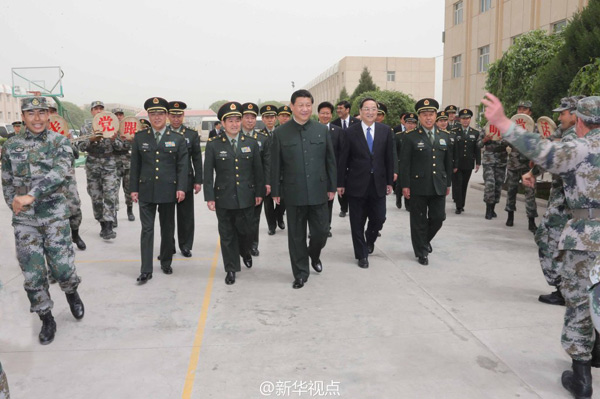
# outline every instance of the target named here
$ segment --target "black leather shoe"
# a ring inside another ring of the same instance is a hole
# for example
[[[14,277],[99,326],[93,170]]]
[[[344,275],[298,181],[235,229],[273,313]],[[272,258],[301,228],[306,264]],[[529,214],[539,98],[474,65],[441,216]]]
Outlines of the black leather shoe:
[[[432,253],[433,249],[432,251],[432,247],[430,243],[428,243],[426,248],[428,252],[428,253]]]
[[[319,273],[322,272],[323,268],[322,264],[320,260],[320,259],[316,261],[312,261],[311,259],[311,265],[314,270]]]
[[[161,260],[160,254],[158,257],[157,255],[157,260]],[[171,253],[176,254],[176,249],[173,249],[173,252]]]
[[[152,273],[141,273],[137,280],[141,286],[142,283],[143,284],[145,284],[148,280],[152,279]]]
[[[377,237],[381,237],[381,233],[379,231],[377,234]]]
[[[340,210],[339,217],[346,217],[347,212],[341,211]]]
[[[330,230],[328,233],[328,238],[331,238],[332,236],[332,234]]]
[[[285,222],[281,221],[279,222],[278,223],[278,227],[283,230],[284,228],[285,230]]]
[[[51,343],[54,339],[56,331],[56,324],[53,317],[51,310],[43,314],[39,314],[40,319],[43,323],[41,330],[39,334],[39,340],[42,345],[46,345]]]
[[[235,272],[227,272],[225,280],[225,282],[227,285],[231,285],[235,283]]]
[[[244,265],[248,268],[252,268],[253,264],[252,258],[249,254],[249,256],[243,257],[243,261]]]
[[[359,259],[358,264],[359,267],[365,269],[369,267],[369,263],[367,258],[362,258],[364,259]]]
[[[565,306],[565,300],[561,293],[560,292],[558,288],[556,291],[549,294],[544,295],[540,295],[538,299],[540,302],[553,305]]]
[[[251,249],[251,251],[250,251],[252,256],[259,256],[260,252],[258,249],[253,249],[255,248]]]
[[[181,253],[183,256],[188,258],[192,256],[192,254],[190,250],[183,248],[185,249],[181,249]]]
[[[508,215],[506,223],[506,226],[512,227],[514,224],[514,212],[512,211],[508,211]]]
[[[465,212],[465,211],[464,207],[462,207],[460,208],[461,212]]]
[[[455,210],[455,214],[461,214],[461,210],[462,209],[458,208]]]
[[[169,275],[173,273],[172,267],[170,265],[162,266],[161,264],[161,269],[165,275],[166,274]]]
[[[72,315],[78,320],[83,319],[85,311],[84,309],[84,305],[77,291],[70,294],[68,292],[66,295],[67,300],[69,304]]]
[[[302,288],[304,285],[304,280],[302,279],[298,278],[294,280],[293,284],[293,288],[296,289]]]
[[[269,229],[268,231],[268,235],[275,235],[276,231],[275,229]]]
[[[425,257],[420,257],[418,258],[418,262],[422,265],[428,265],[428,260],[427,256],[423,256]]]
[[[372,254],[374,251],[374,243],[367,243],[368,253],[368,254]]]
[[[128,220],[131,221],[135,221],[135,217],[132,210],[132,206],[128,206],[127,208],[127,212]]]

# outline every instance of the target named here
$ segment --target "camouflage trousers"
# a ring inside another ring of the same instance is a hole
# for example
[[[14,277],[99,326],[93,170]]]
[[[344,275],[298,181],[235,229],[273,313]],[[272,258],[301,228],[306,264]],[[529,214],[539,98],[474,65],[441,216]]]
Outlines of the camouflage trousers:
[[[31,305],[30,312],[43,313],[52,309],[53,305],[48,288],[49,286],[47,275],[46,262],[50,273],[58,281],[61,288],[65,293],[73,293],[81,282],[76,272],[74,262],[74,251],[72,246],[70,226],[68,220],[60,220],[44,226],[32,226],[13,223],[18,261],[24,276],[24,287]]]
[[[518,190],[522,175],[529,171],[529,168],[526,169],[508,170],[506,179],[507,185],[507,198],[505,211],[510,212],[516,211],[516,199]],[[537,211],[537,205],[535,201],[535,188],[524,187],[525,191],[524,192],[526,203],[526,213],[528,218],[534,218],[538,216]]]
[[[120,180],[119,185],[122,183],[123,190],[125,198],[126,206],[131,208],[132,204],[130,186],[130,166],[131,160],[129,154],[122,155],[116,155],[117,171],[117,175]],[[117,201],[116,210],[119,210],[119,197],[117,193]]]
[[[10,395],[9,391],[8,384],[5,372],[3,371],[1,363],[0,364],[0,399],[10,399]]]
[[[78,230],[81,224],[82,220],[81,203],[77,188],[77,184],[74,172],[74,169],[72,169],[71,174],[66,180],[66,187],[65,196],[66,196],[70,212],[69,222],[70,220],[70,226],[72,230]]]
[[[538,254],[542,270],[545,278],[550,286],[559,287],[561,279],[560,275],[562,266],[562,260],[558,248],[558,244],[563,230],[569,218],[565,211],[564,204],[558,207],[549,205],[538,226],[535,236],[535,241],[538,248]]]
[[[118,198],[119,180],[117,173],[115,160],[110,158],[93,158],[88,155],[86,163],[87,181],[87,190],[92,200],[94,218],[99,221],[107,221],[114,222],[117,202]]]
[[[483,199],[486,204],[495,204],[499,203],[501,196],[502,186],[504,182],[506,174],[506,165],[488,164],[484,164],[483,167],[484,189],[484,195]]]
[[[560,252],[564,262],[561,272],[561,281],[560,290],[566,301],[566,308],[564,318],[564,324],[561,339],[562,346],[572,359],[580,361],[590,361],[595,339],[595,332],[590,312],[590,302],[588,292],[588,286],[590,286],[590,272],[595,262],[596,257],[600,255],[600,252],[595,252],[571,250],[565,250]]]

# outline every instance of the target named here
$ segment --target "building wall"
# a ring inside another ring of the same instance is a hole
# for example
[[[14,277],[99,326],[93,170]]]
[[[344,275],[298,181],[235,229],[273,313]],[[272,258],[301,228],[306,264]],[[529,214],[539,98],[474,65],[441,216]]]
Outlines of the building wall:
[[[371,57],[345,57],[304,86],[311,92],[315,99],[315,104],[325,101],[335,102],[344,86],[350,96],[358,85],[359,79],[364,67],[368,68],[375,84],[382,90],[400,91],[411,96],[416,99],[434,96],[435,84],[435,58]],[[395,81],[388,81],[388,71],[395,71]]]
[[[480,13],[480,4],[482,0],[463,0],[463,22],[457,25],[454,24],[454,7],[458,0],[445,0],[445,19],[443,75],[443,105],[451,104],[476,110],[485,91],[486,72],[478,72],[479,49],[489,44],[489,63],[495,62],[509,48],[516,36],[537,29],[553,30],[555,23],[567,19],[587,5],[589,0],[491,0],[491,9]],[[462,70],[460,77],[452,78],[452,58],[458,55],[462,57]]]
[[[20,102],[18,98],[12,97],[12,89],[10,85],[0,84],[0,123],[11,123],[15,121],[21,120],[20,109]]]

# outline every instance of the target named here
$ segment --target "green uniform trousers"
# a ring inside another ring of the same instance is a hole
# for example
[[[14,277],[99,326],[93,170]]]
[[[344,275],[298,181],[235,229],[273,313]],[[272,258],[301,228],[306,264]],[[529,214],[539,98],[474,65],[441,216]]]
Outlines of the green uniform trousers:
[[[220,237],[221,249],[225,272],[237,272],[241,271],[240,262],[240,257],[249,256],[252,240],[255,206],[239,209],[232,209],[216,208],[216,212],[218,220],[218,229]]]

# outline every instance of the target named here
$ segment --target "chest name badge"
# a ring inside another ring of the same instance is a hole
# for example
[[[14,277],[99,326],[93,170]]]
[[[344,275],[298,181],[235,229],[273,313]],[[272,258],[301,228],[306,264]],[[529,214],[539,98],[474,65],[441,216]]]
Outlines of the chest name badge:
[[[175,146],[175,142],[171,141],[167,141],[169,142],[165,142],[165,147],[170,148],[176,147]]]
[[[473,139],[475,139],[475,136],[473,135],[468,136]]]
[[[189,144],[190,143],[189,138],[185,138],[187,144]]]
[[[250,147],[242,147],[241,150],[242,153],[250,153],[251,151]]]
[[[224,157],[228,156],[228,155],[227,151],[220,151],[219,155],[220,157]]]
[[[142,149],[144,149],[145,150],[150,148],[150,145],[147,143],[142,143]]]
[[[425,146],[424,142],[421,141],[417,143],[417,148],[424,148]]]
[[[444,139],[440,139],[439,142],[440,145],[444,146],[446,145],[446,141]]]

